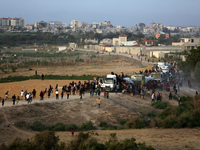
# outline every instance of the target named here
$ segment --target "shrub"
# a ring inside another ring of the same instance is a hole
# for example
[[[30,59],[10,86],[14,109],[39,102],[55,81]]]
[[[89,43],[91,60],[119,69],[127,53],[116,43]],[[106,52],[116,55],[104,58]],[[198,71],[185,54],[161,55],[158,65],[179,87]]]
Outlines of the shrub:
[[[95,128],[92,122],[90,120],[89,122],[83,123],[79,129],[79,131],[85,131],[90,130],[94,130]]]
[[[181,126],[177,119],[175,115],[171,115],[167,117],[162,121],[162,127],[167,128],[180,128]]]
[[[55,149],[58,145],[59,138],[55,136],[55,132],[53,131],[45,131],[39,134],[36,134],[35,138],[34,139],[35,146],[36,144],[38,148],[41,149],[47,149],[45,150],[50,149],[48,150],[53,149]]]
[[[106,126],[108,127],[103,127],[103,130],[116,130],[117,128],[118,127],[111,125]]]
[[[105,143],[106,149],[113,150],[115,149],[120,150],[125,150],[129,149],[134,150],[154,150],[154,148],[150,146],[146,146],[146,144],[144,143],[136,143],[136,139],[135,138],[127,139],[126,139],[122,141],[118,142],[118,140],[116,136],[116,133],[111,133],[110,136],[109,140]]]
[[[177,112],[176,108],[175,108],[171,106],[169,107],[168,107],[161,112],[158,116],[160,119],[164,119],[168,116],[174,114],[174,116]]]
[[[127,121],[125,120],[119,120],[119,122],[121,125],[125,125]]]
[[[76,132],[78,129],[78,127],[74,124],[68,124],[70,125],[66,125],[65,128],[66,131],[71,131],[73,128]]]
[[[35,131],[44,131],[45,130],[45,126],[40,122],[39,121],[35,121],[31,127],[32,130]]]
[[[156,119],[151,120],[150,125],[152,127],[162,127],[162,120],[158,118],[154,118]]]
[[[99,125],[100,127],[104,127],[101,129],[106,130],[116,130],[118,128],[115,126],[111,125],[104,121],[101,121]]]
[[[180,115],[179,120],[181,124],[182,129],[183,128],[186,127],[190,127],[191,126],[191,122],[190,113],[186,112],[184,112]]]
[[[150,112],[146,115],[151,118],[151,119],[156,117],[158,115],[154,112]]]
[[[86,133],[80,132],[75,140],[70,142],[67,147],[63,142],[59,143],[59,137],[55,136],[55,132],[53,131],[46,131],[35,135],[32,140],[27,140],[15,139],[10,145],[2,144],[0,145],[0,149],[3,150],[8,150],[12,149],[21,150],[30,150],[34,149],[41,150],[62,150],[66,149],[71,150],[78,150],[86,149],[91,150],[89,149],[98,150],[105,150],[120,149],[124,150],[128,149],[141,150],[153,150],[155,149],[150,146],[146,146],[146,144],[144,143],[136,143],[136,140],[133,138],[124,140],[119,142],[116,136],[116,133],[111,133],[110,136],[109,140],[104,144],[98,143],[98,141],[94,138],[90,136],[93,135],[98,135],[97,133],[91,132]]]
[[[168,108],[166,107],[170,104],[167,102],[157,101],[153,103],[150,105],[158,109],[163,109]]]
[[[108,123],[104,121],[100,121],[100,122],[99,126],[102,127],[108,127]]]
[[[136,123],[135,128],[139,129],[149,126],[149,124],[147,120],[143,118],[138,118],[136,121]]]
[[[195,109],[197,110],[193,110],[191,113],[191,117],[190,115],[191,119],[191,121],[189,127],[196,127],[200,126],[200,118],[199,120],[200,116],[200,109]]]
[[[191,104],[187,101],[183,102],[178,106],[180,107],[177,107],[176,111],[177,109],[177,115],[179,115],[183,113],[184,112],[186,112],[190,110],[191,106]]]
[[[16,68],[13,66],[11,66],[12,72],[16,72]]]
[[[176,95],[172,95],[172,97],[174,100],[178,100],[178,97]]]
[[[65,131],[65,125],[63,123],[59,122],[57,123],[56,124],[53,129],[56,131]]]
[[[58,141],[59,143],[59,138],[54,135],[56,134],[52,131],[46,131],[35,135],[33,139],[32,140],[26,139],[28,140],[22,140],[18,138],[17,138],[9,145],[2,144],[0,147],[1,150],[9,150],[13,149],[18,150],[30,150],[34,149],[41,150],[52,150],[52,149],[56,150],[65,149],[65,144],[61,142],[59,145]]]
[[[185,102],[189,100],[188,97],[184,96],[181,96],[181,102]]]
[[[130,129],[131,128],[135,128],[139,129],[149,126],[149,123],[146,119],[142,118],[136,117],[134,118],[133,118],[129,121],[127,122],[126,126]]]

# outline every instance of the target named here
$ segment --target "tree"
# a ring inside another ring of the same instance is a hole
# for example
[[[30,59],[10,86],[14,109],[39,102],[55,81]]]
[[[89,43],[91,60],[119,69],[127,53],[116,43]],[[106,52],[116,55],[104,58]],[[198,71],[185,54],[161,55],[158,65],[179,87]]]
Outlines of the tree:
[[[199,78],[200,72],[200,61],[196,64],[195,68],[194,75],[197,80],[200,81],[200,76]]]
[[[60,27],[57,27],[58,32],[61,33],[63,31],[63,27],[59,26]]]
[[[190,65],[191,69],[194,69],[197,63],[200,62],[200,47],[196,48],[198,49],[194,49],[190,50],[190,56],[189,54],[186,60],[186,62]]]

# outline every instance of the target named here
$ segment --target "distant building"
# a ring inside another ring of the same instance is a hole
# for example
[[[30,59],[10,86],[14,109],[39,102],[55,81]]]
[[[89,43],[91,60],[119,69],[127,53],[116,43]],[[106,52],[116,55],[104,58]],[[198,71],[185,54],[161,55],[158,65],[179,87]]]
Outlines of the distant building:
[[[127,36],[125,34],[121,34],[120,36],[119,34],[119,38],[113,38],[113,46],[133,46],[137,45],[137,42],[135,41],[127,41]]]
[[[169,33],[165,33],[160,31],[159,33],[156,33],[155,37],[156,35],[156,39],[160,38],[161,37],[165,38],[169,38]]]
[[[76,28],[74,29],[79,28],[81,27],[81,26],[80,22],[77,20],[72,20],[71,23],[72,28]]]
[[[149,46],[154,46],[154,44],[153,40],[148,40],[142,39],[144,45],[148,47]]]
[[[5,26],[20,27],[25,27],[26,25],[26,21],[22,18],[0,18],[0,26]]]
[[[98,39],[87,39],[87,38],[83,41],[87,44],[90,44],[88,43],[94,44],[98,44]]]
[[[181,41],[180,41],[182,48],[182,50],[189,50],[194,49],[200,46],[200,38],[181,38]]]
[[[111,22],[109,21],[105,21],[101,23],[103,24],[101,25],[110,26],[111,24]]]
[[[112,45],[113,43],[112,39],[106,38],[104,40],[103,38],[100,42],[101,45],[107,44]]]
[[[43,21],[39,22],[34,23],[34,27],[35,29],[39,29],[46,28],[48,25],[48,23]]]
[[[126,42],[127,40],[127,36],[125,34],[121,34],[120,36],[119,34],[119,38],[113,38],[113,44],[114,46],[118,46],[121,45],[121,42]]]
[[[194,27],[196,28],[192,28],[191,31],[191,32],[196,33],[200,33],[200,27]]]
[[[163,31],[162,26],[162,24],[156,23],[151,23],[150,32],[153,34],[157,33],[161,31]]]
[[[119,41],[122,42],[126,42],[127,40],[127,35],[123,34],[119,35]]]
[[[90,24],[88,23],[82,22],[82,24],[81,28],[84,29],[89,29],[90,28]]]
[[[92,28],[95,29],[99,27],[100,25],[101,24],[97,22],[93,22],[91,25]]]

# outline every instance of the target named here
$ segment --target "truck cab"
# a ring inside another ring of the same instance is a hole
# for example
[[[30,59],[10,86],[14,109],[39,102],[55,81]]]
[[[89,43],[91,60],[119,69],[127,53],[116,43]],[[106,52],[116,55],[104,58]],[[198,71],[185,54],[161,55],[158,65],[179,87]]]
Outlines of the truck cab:
[[[115,89],[116,81],[117,83],[116,75],[109,75],[111,74],[107,75],[103,83],[102,88],[106,91],[113,91]]]

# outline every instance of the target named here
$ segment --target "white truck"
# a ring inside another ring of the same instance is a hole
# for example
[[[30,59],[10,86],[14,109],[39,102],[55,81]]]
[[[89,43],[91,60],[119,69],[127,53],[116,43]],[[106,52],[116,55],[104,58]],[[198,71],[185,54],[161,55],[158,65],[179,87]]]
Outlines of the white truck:
[[[153,69],[156,70],[156,68],[161,69],[162,69],[163,74],[164,73],[168,73],[169,71],[169,64],[162,62],[158,62],[156,65],[155,63]]]
[[[103,90],[108,91],[113,91],[115,88],[116,83],[117,85],[117,80],[116,75],[114,75],[108,74],[103,82],[102,86]]]

